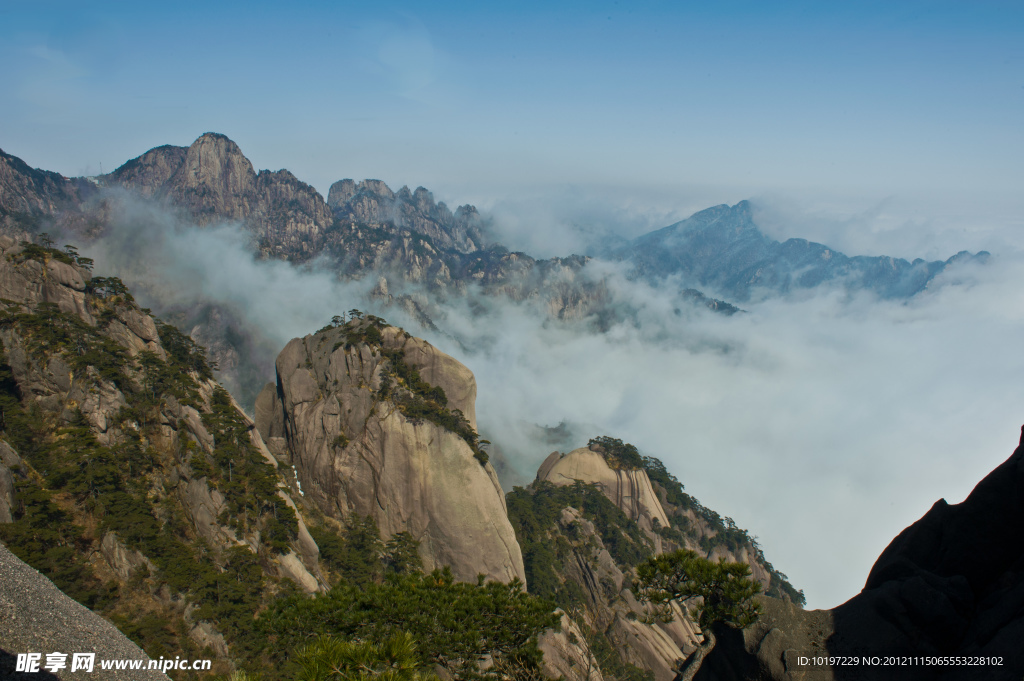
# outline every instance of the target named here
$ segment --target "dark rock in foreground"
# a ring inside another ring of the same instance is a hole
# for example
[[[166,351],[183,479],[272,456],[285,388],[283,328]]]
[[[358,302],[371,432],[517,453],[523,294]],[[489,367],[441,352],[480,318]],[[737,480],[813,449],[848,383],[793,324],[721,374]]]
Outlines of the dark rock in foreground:
[[[1024,674],[1024,428],[1021,443],[1009,459],[984,478],[963,503],[953,505],[938,500],[927,514],[896,537],[876,562],[861,593],[831,611],[806,612],[766,598],[763,618],[747,632],[723,631],[718,646],[706,660],[696,679],[950,680],[1020,680]],[[799,664],[799,657],[831,656],[847,663],[816,670]]]

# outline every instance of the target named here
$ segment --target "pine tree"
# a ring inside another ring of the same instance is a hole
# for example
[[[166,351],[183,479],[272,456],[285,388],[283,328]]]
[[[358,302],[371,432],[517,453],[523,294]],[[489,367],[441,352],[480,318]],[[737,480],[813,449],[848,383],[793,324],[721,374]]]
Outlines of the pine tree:
[[[639,600],[658,604],[658,617],[667,622],[672,620],[670,605],[674,602],[682,603],[689,599],[701,598],[701,602],[691,608],[690,614],[700,627],[704,638],[703,644],[687,658],[674,681],[691,681],[699,669],[705,657],[715,647],[716,639],[713,629],[716,625],[723,624],[741,629],[753,625],[760,613],[760,605],[752,599],[761,589],[761,584],[750,578],[750,566],[744,563],[715,562],[704,558],[695,552],[682,549],[674,552],[652,557],[638,566],[634,589]]]

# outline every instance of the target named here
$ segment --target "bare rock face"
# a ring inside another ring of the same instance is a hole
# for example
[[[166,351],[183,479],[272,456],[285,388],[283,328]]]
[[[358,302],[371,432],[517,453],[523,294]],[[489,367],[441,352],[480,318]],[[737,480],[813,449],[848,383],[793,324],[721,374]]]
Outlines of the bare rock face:
[[[611,468],[603,455],[588,448],[580,448],[554,459],[554,454],[543,464],[538,474],[538,480],[545,480],[557,485],[570,485],[577,481],[599,484],[605,495],[645,531],[660,548],[660,537],[654,533],[655,521],[662,527],[668,527],[670,523],[646,472],[642,470],[627,470]]]
[[[12,470],[20,467],[22,463],[20,458],[7,442],[0,441],[0,523],[9,523],[13,521],[13,511],[16,502],[14,476]]]
[[[546,676],[553,679],[561,677],[569,681],[604,681],[604,677],[595,654],[586,643],[584,634],[576,623],[561,610],[561,631],[547,630],[538,638],[538,647],[543,654],[543,671]]]
[[[339,219],[346,222],[377,225],[389,230],[409,230],[427,236],[436,247],[463,253],[475,252],[483,246],[483,238],[480,228],[480,217],[473,206],[460,206],[454,213],[442,202],[435,203],[432,193],[420,186],[412,193],[406,186],[394,193],[383,181],[370,179],[357,183],[349,178],[333,183],[328,194],[328,205]]]
[[[114,532],[108,532],[104,536],[100,546],[100,552],[106,562],[122,581],[128,581],[136,571],[144,567],[151,573],[156,573],[156,568],[141,552],[129,550],[120,540]]]
[[[477,388],[474,375],[467,367],[448,355],[439,351],[423,339],[414,337],[395,327],[387,327],[382,332],[384,348],[403,351],[406,361],[417,369],[422,379],[432,385],[441,387],[446,393],[449,407],[458,409],[464,414],[472,428],[476,431],[477,425],[475,411]]]
[[[333,216],[322,196],[312,187],[285,170],[256,172],[237,144],[222,134],[206,133],[187,148],[168,146],[155,148],[128,162],[103,179],[110,183],[167,202],[184,209],[202,225],[221,220],[242,221],[268,244],[275,256],[310,257],[319,251],[323,244],[323,232],[332,225]]]
[[[167,182],[166,193],[175,203],[189,207],[195,215],[243,220],[253,211],[247,199],[255,188],[256,174],[251,164],[237,145],[225,136],[208,132],[198,138],[188,149],[181,164]]]
[[[81,179],[69,179],[57,173],[31,168],[20,159],[0,151],[0,218],[10,215],[33,216],[55,216],[63,211],[76,209],[83,199],[93,192],[89,183]]]
[[[85,306],[84,282],[80,272],[75,268],[67,264],[51,260],[45,264],[31,258],[18,263],[15,258],[22,251],[22,246],[7,236],[0,236],[0,298],[32,304],[43,302],[56,304],[61,311],[78,315],[88,322],[91,318]]]
[[[392,327],[382,327],[375,342],[362,337],[367,325],[348,325],[291,341],[277,358],[278,386],[265,388],[258,401],[257,427],[273,441],[282,427],[287,449],[286,459],[295,466],[303,494],[328,515],[343,521],[350,513],[373,516],[384,538],[408,530],[420,543],[420,552],[427,569],[448,565],[459,580],[473,581],[478,574],[503,581],[525,577],[521,553],[505,511],[504,496],[491,466],[480,462],[465,438],[428,418],[405,414],[400,404],[413,398],[394,375],[396,357],[404,357],[404,364],[419,371],[421,379],[452,392],[447,406],[460,409],[472,419],[475,390],[472,374],[465,367],[428,344]]]
[[[153,197],[169,181],[171,177],[184,163],[189,148],[169,145],[165,145],[150,150],[144,154],[127,162],[108,176],[107,179],[127,189],[132,190],[145,197]]]
[[[674,664],[697,646],[697,632],[687,620],[677,616],[674,622],[649,624],[638,620],[645,615],[645,608],[636,599],[630,590],[632,576],[615,563],[594,524],[575,508],[562,509],[557,525],[562,537],[569,538],[572,552],[559,568],[563,579],[581,586],[586,605],[579,613],[590,629],[607,632],[609,640],[619,652],[623,660],[640,668],[652,671],[657,681],[670,681],[674,676]],[[576,636],[574,644],[572,637],[554,647],[552,665],[562,664],[561,660],[586,659],[590,646],[586,636]],[[584,667],[577,667],[576,673],[566,678],[586,679],[580,672]]]

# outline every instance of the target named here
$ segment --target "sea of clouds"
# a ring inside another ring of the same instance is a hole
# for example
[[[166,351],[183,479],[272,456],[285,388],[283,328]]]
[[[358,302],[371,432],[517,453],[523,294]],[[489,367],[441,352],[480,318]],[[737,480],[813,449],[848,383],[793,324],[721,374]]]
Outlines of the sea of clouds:
[[[156,207],[121,196],[110,230],[82,251],[95,259],[98,276],[120,275],[157,314],[214,303],[241,321],[266,380],[273,380],[272,357],[291,338],[315,332],[334,315],[358,306],[424,337],[474,370],[478,384],[477,414],[482,436],[495,442],[507,460],[504,484],[527,484],[550,450],[584,446],[589,438],[604,433],[633,443],[645,454],[659,457],[697,499],[756,535],[770,560],[807,594],[809,607],[834,607],[859,591],[875,558],[898,532],[925,513],[938,498],[961,502],[980,478],[1011,454],[1024,421],[1024,352],[1024,254],[1008,238],[987,264],[968,263],[952,267],[910,301],[886,301],[829,287],[750,302],[743,313],[727,316],[681,301],[676,280],[656,287],[630,280],[623,265],[594,262],[586,275],[603,281],[623,315],[601,333],[586,321],[564,323],[551,319],[542,301],[519,304],[479,294],[449,301],[435,316],[436,330],[422,328],[397,307],[381,308],[366,297],[376,280],[340,281],[325,261],[300,266],[256,259],[250,234],[236,224],[198,229]],[[815,215],[765,201],[761,209],[774,237],[782,232],[788,210],[794,226],[812,222]],[[592,243],[595,231],[579,232],[587,217],[555,216],[568,232],[547,229],[553,244]],[[544,221],[539,212],[510,218],[515,206],[507,203],[495,215],[497,233],[523,232]],[[847,221],[870,230],[871,214],[858,214]],[[543,251],[541,234],[529,233],[521,239]],[[844,220],[831,219],[821,233],[834,235]]]

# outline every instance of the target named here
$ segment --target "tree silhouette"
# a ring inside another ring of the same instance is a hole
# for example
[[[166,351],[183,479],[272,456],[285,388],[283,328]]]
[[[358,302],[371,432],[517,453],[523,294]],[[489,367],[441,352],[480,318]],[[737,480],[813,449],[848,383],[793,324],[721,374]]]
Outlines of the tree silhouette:
[[[690,609],[690,615],[701,629],[705,641],[681,665],[675,681],[690,681],[697,673],[705,657],[714,647],[717,641],[712,628],[719,623],[742,629],[754,624],[760,613],[760,606],[752,599],[761,589],[761,584],[750,578],[750,566],[744,563],[729,563],[722,559],[716,562],[704,558],[691,550],[681,549],[674,552],[652,557],[638,566],[634,589],[639,600],[658,604],[657,614],[665,623],[672,620],[671,604],[699,598],[701,602]]]

